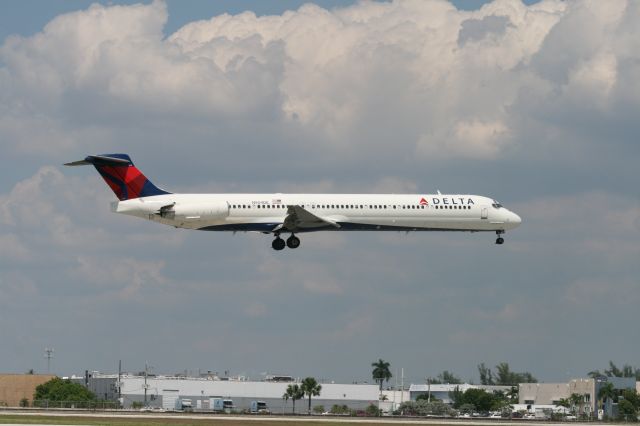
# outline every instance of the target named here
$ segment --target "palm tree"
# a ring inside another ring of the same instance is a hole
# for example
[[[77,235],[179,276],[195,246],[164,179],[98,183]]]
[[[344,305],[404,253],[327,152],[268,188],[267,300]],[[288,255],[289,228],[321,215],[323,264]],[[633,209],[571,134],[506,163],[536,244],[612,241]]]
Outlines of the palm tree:
[[[285,394],[283,395],[283,399],[287,400],[290,398],[293,403],[293,409],[292,413],[295,414],[295,401],[304,398],[304,392],[301,387],[297,384],[290,384],[287,388]]]
[[[309,400],[308,411],[310,415],[311,412],[311,400],[312,396],[319,396],[321,391],[322,387],[321,385],[317,383],[316,379],[312,377],[306,377],[302,382],[300,388],[303,392],[303,393],[307,395]]]
[[[578,407],[578,414],[583,414],[583,407],[582,407],[584,399],[582,395],[576,393],[572,393],[569,398],[572,407],[572,411],[575,415],[576,413],[576,407]]]
[[[382,391],[382,386],[384,381],[388,382],[392,375],[389,368],[390,367],[390,363],[380,359],[378,361],[371,364],[372,368],[373,366],[372,376],[375,382],[379,384],[380,391]]]
[[[600,401],[601,406],[604,410],[604,405],[608,399],[612,399],[612,403],[615,395],[615,390],[613,384],[610,382],[600,388],[598,392],[598,397]]]

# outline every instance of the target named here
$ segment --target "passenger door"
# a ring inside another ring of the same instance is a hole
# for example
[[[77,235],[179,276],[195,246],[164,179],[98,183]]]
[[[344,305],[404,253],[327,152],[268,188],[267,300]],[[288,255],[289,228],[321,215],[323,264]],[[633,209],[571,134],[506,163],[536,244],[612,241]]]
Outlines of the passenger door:
[[[486,206],[482,206],[481,209],[481,219],[488,219],[488,207]]]

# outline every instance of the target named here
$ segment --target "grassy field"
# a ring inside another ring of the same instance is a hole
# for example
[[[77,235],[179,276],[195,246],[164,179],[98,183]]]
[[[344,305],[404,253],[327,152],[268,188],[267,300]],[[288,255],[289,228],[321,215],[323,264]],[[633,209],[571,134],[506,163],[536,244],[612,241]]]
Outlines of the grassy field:
[[[317,421],[301,419],[273,420],[250,418],[239,418],[235,420],[220,418],[187,419],[175,418],[138,418],[98,417],[64,416],[34,416],[14,414],[1,414],[0,419],[0,424],[35,424],[68,425],[92,425],[135,426],[159,426],[168,425],[191,426],[239,426],[243,425],[258,426],[317,426],[323,424]],[[326,424],[333,426],[354,426],[379,426],[381,424],[364,420],[356,422],[350,421],[343,421],[337,419]]]

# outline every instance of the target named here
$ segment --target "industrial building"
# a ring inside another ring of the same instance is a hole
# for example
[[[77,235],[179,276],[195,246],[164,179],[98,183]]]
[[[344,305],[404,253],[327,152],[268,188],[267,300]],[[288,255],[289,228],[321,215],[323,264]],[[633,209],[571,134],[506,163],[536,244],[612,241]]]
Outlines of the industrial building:
[[[582,396],[582,401],[576,408],[577,414],[597,418],[602,414],[614,418],[617,414],[617,406],[610,401],[603,407],[598,407],[598,395],[601,388],[611,382],[615,390],[623,390],[627,389],[636,390],[638,386],[634,378],[606,377],[597,377],[599,378],[576,379],[572,380],[567,383],[527,383],[519,385],[519,403],[529,405],[557,405],[561,399],[568,399],[573,393]],[[598,413],[599,408],[603,410],[603,413]]]
[[[475,385],[464,383],[466,384],[411,384],[409,389],[410,399],[414,402],[420,395],[431,395],[432,398],[436,398],[441,401],[447,404],[452,404],[451,395],[456,389],[462,392],[464,392],[469,389],[481,389],[490,392],[500,391],[503,392],[508,392],[512,386],[483,385]]]
[[[194,411],[209,411],[213,410],[212,401],[221,398],[233,401],[233,411],[240,411],[250,410],[252,401],[260,400],[265,402],[272,413],[292,413],[292,401],[284,401],[283,396],[290,382],[276,381],[251,381],[235,379],[222,379],[215,377],[155,376],[123,375],[105,375],[93,372],[85,377],[71,377],[73,381],[84,384],[101,399],[110,400],[120,400],[124,408],[130,408],[135,401],[146,406],[162,408],[169,410],[175,409],[180,401],[188,400]],[[364,409],[371,404],[378,404],[379,390],[378,385],[366,384],[349,384],[321,383],[322,388],[319,396],[312,398],[312,408],[321,405],[328,411],[335,404],[344,405],[357,410]],[[296,401],[295,409],[297,413],[306,413],[308,409],[308,399]]]
[[[54,375],[26,374],[0,374],[0,406],[19,406],[22,399],[26,399],[29,405],[32,404],[35,391],[37,386],[47,382],[55,377]]]

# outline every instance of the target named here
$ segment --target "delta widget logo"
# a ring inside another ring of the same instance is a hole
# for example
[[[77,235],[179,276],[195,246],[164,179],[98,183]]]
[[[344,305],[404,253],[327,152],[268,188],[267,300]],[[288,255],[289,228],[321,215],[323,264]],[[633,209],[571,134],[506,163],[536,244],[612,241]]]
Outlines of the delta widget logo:
[[[419,204],[424,206],[428,206],[428,202],[424,197],[420,200]]]

